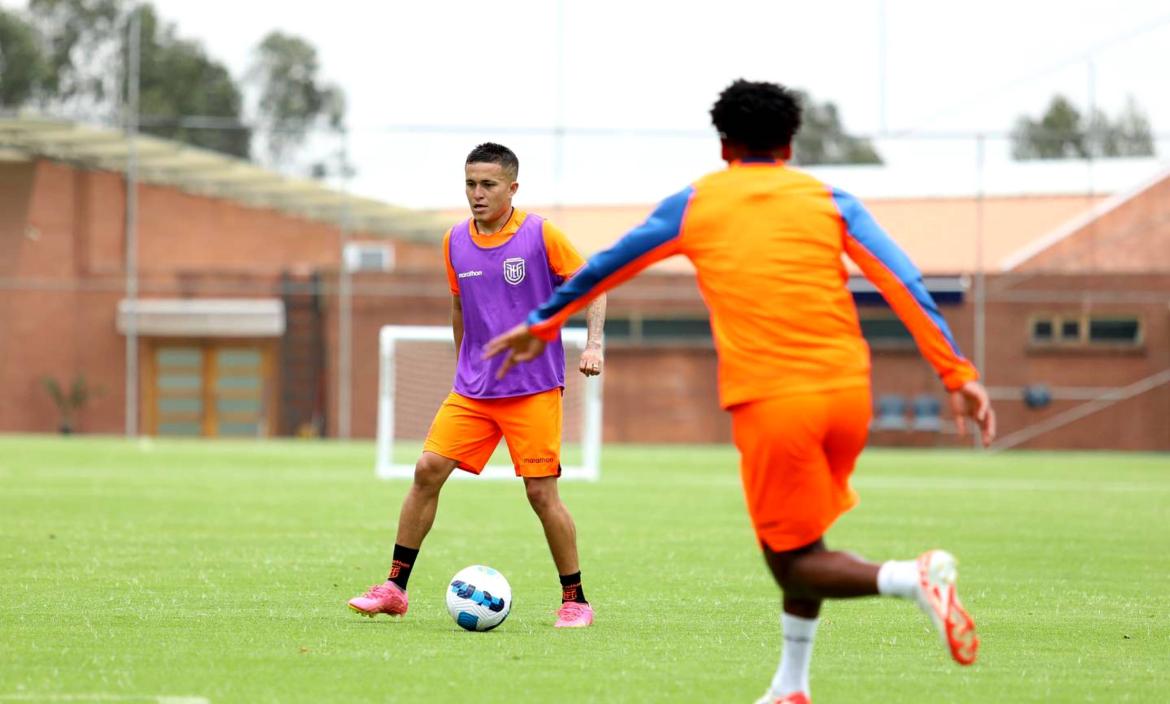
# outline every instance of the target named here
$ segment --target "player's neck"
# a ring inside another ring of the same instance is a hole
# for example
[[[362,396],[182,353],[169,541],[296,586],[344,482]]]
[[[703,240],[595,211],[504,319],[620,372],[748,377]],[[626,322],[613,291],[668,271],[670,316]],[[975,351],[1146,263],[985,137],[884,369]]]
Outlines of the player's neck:
[[[514,207],[509,207],[503,214],[496,218],[491,220],[485,220],[475,219],[475,223],[478,235],[490,235],[497,234],[507,223],[511,218],[514,212]]]

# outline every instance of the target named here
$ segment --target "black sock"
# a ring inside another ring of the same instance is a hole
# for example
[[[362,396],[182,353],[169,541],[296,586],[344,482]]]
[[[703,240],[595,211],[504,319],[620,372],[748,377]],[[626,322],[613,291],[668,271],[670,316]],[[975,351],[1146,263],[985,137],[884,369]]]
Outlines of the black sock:
[[[562,588],[562,603],[574,601],[580,603],[588,603],[585,598],[583,588],[581,582],[581,572],[579,571],[570,575],[560,575],[560,581]]]
[[[392,562],[392,567],[388,576],[388,581],[391,581],[404,590],[406,590],[413,565],[419,552],[419,549],[408,548],[395,543]]]

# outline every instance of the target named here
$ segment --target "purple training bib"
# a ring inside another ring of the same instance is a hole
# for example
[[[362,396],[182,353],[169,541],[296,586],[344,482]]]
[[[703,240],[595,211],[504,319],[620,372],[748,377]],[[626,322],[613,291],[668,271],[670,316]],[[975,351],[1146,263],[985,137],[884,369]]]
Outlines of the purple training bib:
[[[530,311],[544,302],[562,281],[550,268],[543,235],[543,218],[529,213],[516,233],[503,245],[493,248],[481,248],[471,238],[470,220],[454,226],[449,239],[449,257],[457,278],[462,307],[464,332],[453,387],[455,392],[470,398],[500,398],[528,395],[564,386],[564,352],[560,337],[548,344],[543,354],[531,361],[513,367],[503,379],[496,379],[496,374],[503,362],[504,354],[485,360],[481,359],[484,345],[494,337],[524,321]]]

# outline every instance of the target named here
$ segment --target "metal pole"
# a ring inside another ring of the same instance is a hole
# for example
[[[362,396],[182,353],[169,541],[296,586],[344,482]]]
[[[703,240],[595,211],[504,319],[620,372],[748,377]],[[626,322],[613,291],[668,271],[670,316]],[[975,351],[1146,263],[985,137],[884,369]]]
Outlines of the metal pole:
[[[879,131],[882,136],[886,136],[888,127],[887,116],[887,9],[885,0],[879,0],[878,7],[878,74],[879,96]]]
[[[344,126],[341,131],[341,188],[343,199],[340,232],[340,257],[338,303],[339,318],[338,337],[338,425],[337,430],[339,438],[349,438],[351,434],[352,348],[352,281],[350,269],[346,256],[350,235],[350,209],[348,143],[348,130]]]
[[[985,135],[979,132],[976,136],[976,194],[975,241],[975,281],[974,304],[974,359],[976,367],[983,378],[985,385],[987,381],[986,338],[986,284],[984,255],[985,159]],[[979,447],[979,433],[975,433],[974,444]]]
[[[554,193],[553,216],[559,220],[562,213],[563,195],[565,120],[564,122],[564,44],[565,38],[564,23],[564,0],[558,0],[556,7],[556,65],[555,124],[553,134],[554,143],[553,166]]]
[[[125,432],[127,437],[135,437],[138,433],[139,370],[137,308],[138,288],[137,225],[138,158],[136,141],[139,113],[140,10],[136,6],[129,17],[127,69],[126,73],[127,87],[124,119],[128,151],[125,174],[126,200],[125,227],[125,295],[126,299],[125,416]]]
[[[1086,59],[1087,79],[1087,100],[1088,104],[1086,130],[1086,171],[1088,208],[1091,212],[1094,206],[1095,194],[1095,164],[1094,151],[1099,145],[1095,116],[1097,109],[1095,71],[1095,64],[1091,55]],[[1095,237],[1095,231],[1097,218],[1090,218],[1088,225],[1089,235],[1087,239],[1092,267],[1097,268]]]

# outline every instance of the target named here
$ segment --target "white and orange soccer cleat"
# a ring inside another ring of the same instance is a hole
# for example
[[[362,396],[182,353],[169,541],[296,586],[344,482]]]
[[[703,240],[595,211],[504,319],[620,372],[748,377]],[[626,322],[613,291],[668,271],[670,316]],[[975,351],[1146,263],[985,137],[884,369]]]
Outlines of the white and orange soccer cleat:
[[[769,692],[755,702],[755,704],[811,704],[811,700],[809,696],[802,692],[795,692],[779,697],[774,696]]]
[[[404,616],[408,609],[408,599],[407,592],[394,583],[388,581],[381,584],[372,586],[364,595],[349,600],[348,605],[351,610],[371,618],[380,613],[384,613],[393,616]]]
[[[953,659],[961,665],[970,665],[975,662],[979,643],[973,619],[960,602],[955,585],[957,580],[957,559],[944,550],[929,550],[917,558],[919,576],[917,604],[930,618]]]

